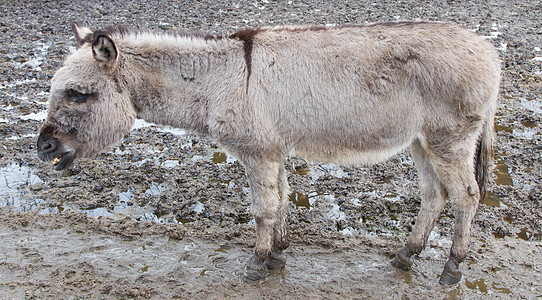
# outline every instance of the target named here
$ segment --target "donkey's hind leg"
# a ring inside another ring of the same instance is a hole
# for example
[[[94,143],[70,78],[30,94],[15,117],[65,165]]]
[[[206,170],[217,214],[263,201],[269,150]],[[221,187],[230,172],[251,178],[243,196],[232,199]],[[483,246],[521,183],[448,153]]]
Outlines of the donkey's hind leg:
[[[279,167],[278,187],[279,199],[279,205],[277,213],[277,221],[274,228],[273,242],[271,255],[267,259],[265,263],[268,269],[282,269],[286,262],[286,260],[281,252],[289,246],[288,235],[288,218],[289,196],[289,188],[286,171],[282,163]]]
[[[466,162],[459,162],[448,165],[448,168],[443,168],[438,171],[447,189],[450,198],[455,219],[454,228],[454,232],[449,260],[446,263],[439,282],[445,285],[453,285],[459,282],[462,275],[458,268],[460,263],[465,259],[468,251],[468,243],[472,224],[480,198],[480,192],[475,177],[472,161]]]
[[[476,148],[477,136],[471,135],[461,139],[449,139],[447,143],[438,143],[437,151],[432,151],[432,160],[435,170],[446,189],[449,198],[451,202],[453,212],[455,219],[451,250],[449,259],[446,263],[440,279],[440,283],[446,285],[453,285],[458,283],[462,275],[458,268],[460,263],[466,258],[468,247],[468,243],[472,224],[480,198],[480,193],[478,185],[476,181],[474,169],[474,155]]]
[[[404,248],[399,251],[392,263],[396,267],[403,270],[409,270],[413,263],[411,256],[415,254],[419,254],[425,247],[430,233],[437,219],[445,204],[447,197],[447,193],[432,165],[429,156],[418,140],[415,140],[411,146],[411,151],[415,166],[417,170],[420,183],[421,195],[422,200],[420,209],[412,232]]]
[[[254,281],[265,277],[267,270],[265,262],[271,255],[274,240],[274,236],[280,204],[279,199],[279,168],[282,167],[283,162],[268,161],[261,159],[247,159],[243,161],[245,166],[248,180],[251,190],[251,207],[256,223],[256,243],[253,255],[245,266],[244,276],[246,281]]]

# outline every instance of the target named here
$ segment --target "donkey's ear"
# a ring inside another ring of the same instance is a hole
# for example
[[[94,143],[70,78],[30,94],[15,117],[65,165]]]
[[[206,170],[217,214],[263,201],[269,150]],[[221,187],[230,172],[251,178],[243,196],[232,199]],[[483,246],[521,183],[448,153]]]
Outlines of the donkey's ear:
[[[92,50],[94,58],[105,67],[110,69],[114,65],[117,60],[118,52],[117,48],[115,44],[108,34],[101,32],[95,32],[92,44]]]
[[[84,27],[80,26],[75,22],[74,21],[72,25],[72,29],[79,47],[86,43],[91,43],[92,41],[93,34],[92,30],[87,27]]]

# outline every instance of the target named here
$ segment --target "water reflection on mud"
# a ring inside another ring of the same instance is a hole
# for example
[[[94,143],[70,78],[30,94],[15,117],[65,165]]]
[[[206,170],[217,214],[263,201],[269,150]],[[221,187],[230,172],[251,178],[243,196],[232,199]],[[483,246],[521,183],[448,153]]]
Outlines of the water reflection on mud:
[[[319,190],[310,192],[306,194],[303,193],[295,190],[290,193],[289,200],[297,207],[303,207],[307,209],[311,209],[311,205],[317,200],[319,196],[324,196],[329,194],[325,192]]]

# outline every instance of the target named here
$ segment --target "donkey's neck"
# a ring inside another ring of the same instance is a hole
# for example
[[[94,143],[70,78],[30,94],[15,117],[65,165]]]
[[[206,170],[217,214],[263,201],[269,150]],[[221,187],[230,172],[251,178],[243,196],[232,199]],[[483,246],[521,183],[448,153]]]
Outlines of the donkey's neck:
[[[135,35],[126,37],[119,46],[122,57],[122,64],[121,68],[135,108],[137,112],[138,117],[158,124],[184,128],[202,134],[208,134],[208,126],[210,119],[209,107],[215,106],[227,107],[228,101],[235,101],[242,97],[243,89],[246,79],[245,61],[243,57],[243,43],[237,40],[227,39],[206,39],[202,37],[191,37],[159,35]]]

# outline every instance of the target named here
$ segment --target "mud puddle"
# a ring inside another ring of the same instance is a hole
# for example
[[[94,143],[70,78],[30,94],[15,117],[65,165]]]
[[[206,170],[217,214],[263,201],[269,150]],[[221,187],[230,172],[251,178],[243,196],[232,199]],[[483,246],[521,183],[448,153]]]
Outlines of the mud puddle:
[[[212,241],[188,237],[181,240],[169,239],[163,236],[145,236],[138,239],[129,239],[93,232],[76,232],[67,227],[51,228],[39,230],[31,224],[22,229],[6,231],[4,227],[0,232],[0,242],[4,245],[0,251],[1,296],[24,297],[26,288],[18,286],[22,281],[27,286],[41,285],[52,296],[64,294],[68,291],[78,290],[78,296],[93,297],[127,295],[162,298],[174,296],[178,293],[202,299],[208,297],[246,298],[266,296],[271,293],[278,297],[286,297],[291,291],[302,292],[305,296],[318,295],[353,298],[363,297],[396,298],[406,295],[426,296],[430,294],[442,298],[461,298],[466,295],[505,297],[521,295],[526,281],[510,286],[501,276],[509,276],[525,280],[540,270],[538,265],[533,268],[531,260],[541,253],[541,249],[532,244],[520,250],[515,240],[492,241],[494,247],[506,247],[511,249],[501,260],[511,260],[518,265],[518,270],[512,275],[507,275],[506,270],[490,259],[469,260],[465,272],[466,280],[458,286],[450,288],[439,286],[440,262],[444,262],[447,252],[442,246],[449,244],[447,238],[432,239],[432,245],[416,260],[414,269],[410,272],[398,271],[390,266],[390,257],[375,248],[368,247],[354,238],[338,247],[294,245],[285,253],[288,260],[285,270],[271,272],[267,278],[257,283],[244,283],[240,277],[243,263],[251,256],[251,249],[243,244],[232,244],[225,241]],[[58,282],[44,282],[43,279],[54,274],[62,279]],[[527,251],[527,256],[519,255],[519,251]]]

